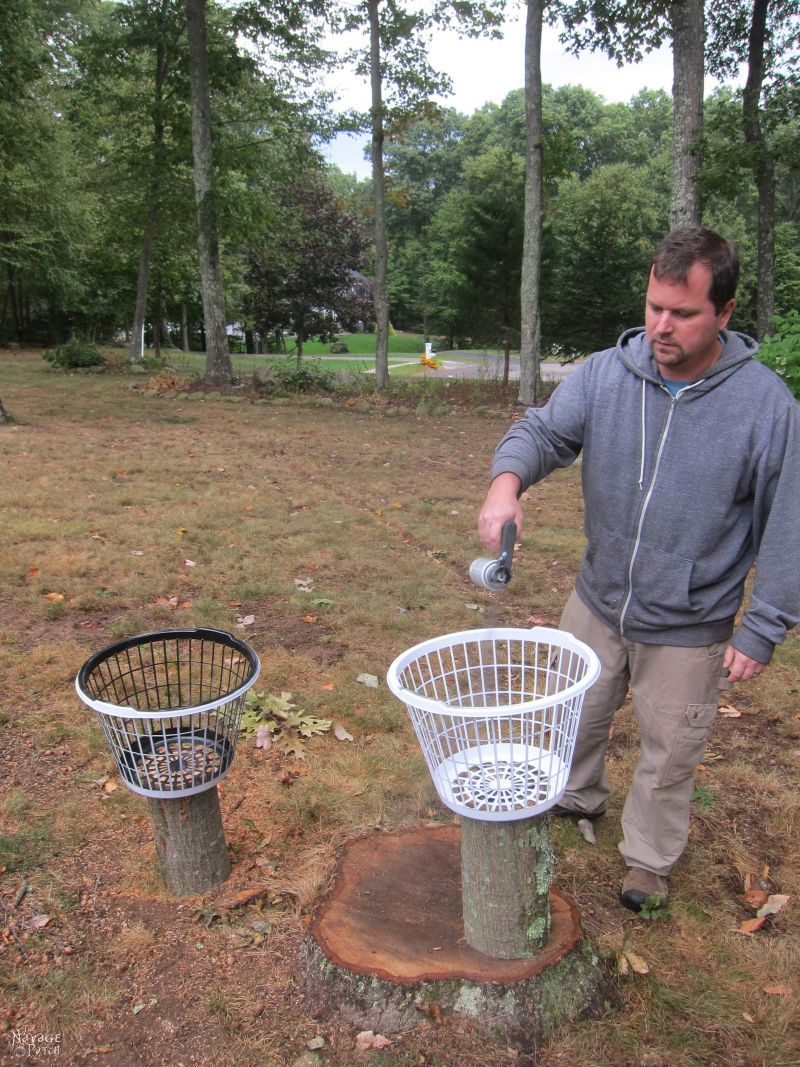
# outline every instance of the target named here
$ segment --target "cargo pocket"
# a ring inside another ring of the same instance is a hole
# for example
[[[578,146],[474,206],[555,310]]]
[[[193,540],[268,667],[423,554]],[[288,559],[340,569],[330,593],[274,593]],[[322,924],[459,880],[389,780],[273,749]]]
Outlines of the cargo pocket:
[[[709,731],[715,719],[718,708],[717,704],[689,704],[677,730],[670,755],[665,765],[663,773],[658,783],[658,787],[669,787],[692,777],[703,756]]]

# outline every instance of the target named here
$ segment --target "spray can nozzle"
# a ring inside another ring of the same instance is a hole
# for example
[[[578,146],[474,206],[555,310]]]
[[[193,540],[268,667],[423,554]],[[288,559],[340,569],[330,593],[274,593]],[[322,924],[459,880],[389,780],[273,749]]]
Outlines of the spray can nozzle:
[[[517,534],[517,526],[512,520],[504,525],[501,536],[501,555],[495,559],[483,557],[474,560],[469,569],[469,575],[472,581],[477,585],[490,590],[496,591],[504,589],[511,579],[513,553]]]

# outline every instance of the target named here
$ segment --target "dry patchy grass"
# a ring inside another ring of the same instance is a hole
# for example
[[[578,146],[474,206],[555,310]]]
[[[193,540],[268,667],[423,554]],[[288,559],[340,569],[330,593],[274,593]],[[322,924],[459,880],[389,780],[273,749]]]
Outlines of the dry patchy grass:
[[[0,897],[5,935],[0,950],[1,1024],[7,1029],[62,1034],[62,1062],[152,1065],[292,1065],[317,1033],[327,1040],[319,1062],[346,1067],[358,1062],[352,1030],[334,1020],[316,1021],[297,979],[296,953],[312,913],[331,883],[338,848],[357,834],[444,818],[403,710],[387,693],[357,683],[362,671],[382,678],[392,657],[417,640],[484,623],[556,622],[582,552],[579,472],[563,471],[529,493],[527,530],[511,588],[501,597],[470,587],[466,567],[479,550],[474,530],[491,452],[514,409],[441,403],[434,418],[407,404],[295,401],[278,405],[171,399],[129,389],[125,377],[55,374],[33,352],[4,357],[3,401],[17,423],[0,429],[2,530],[0,617]],[[675,873],[669,917],[649,923],[619,908],[619,813],[636,756],[636,726],[630,707],[618,715],[608,763],[615,794],[591,848],[570,823],[554,825],[559,885],[579,901],[587,931],[612,966],[623,945],[643,956],[650,973],[617,978],[617,1006],[602,1019],[565,1027],[538,1052],[540,1065],[785,1067],[800,1062],[797,895],[800,644],[794,637],[761,680],[730,695],[741,717],[719,720],[701,773],[690,847]],[[241,632],[263,660],[259,688],[289,691],[306,712],[342,722],[355,740],[345,744],[326,734],[309,742],[302,764],[244,742],[219,794],[234,867],[229,887],[264,885],[261,901],[229,913],[218,905],[224,890],[191,902],[170,900],[158,878],[145,802],[119,787],[98,727],[74,695],[73,679],[85,657],[119,636],[198,623]],[[457,1019],[406,1034],[368,1062],[382,1066],[483,1067],[526,1062]],[[775,890],[793,895],[793,904],[750,938],[734,932],[750,913],[741,898],[745,878],[767,868]],[[0,1035],[0,1062],[11,1049]],[[50,915],[41,930],[30,919]]]

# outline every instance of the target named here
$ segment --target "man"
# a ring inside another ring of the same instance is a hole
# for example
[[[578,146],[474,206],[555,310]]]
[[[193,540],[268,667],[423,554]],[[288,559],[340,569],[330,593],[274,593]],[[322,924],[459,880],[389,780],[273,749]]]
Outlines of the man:
[[[686,846],[693,778],[716,714],[721,675],[736,683],[759,675],[800,615],[800,453],[797,403],[779,378],[753,358],[758,346],[751,338],[726,329],[735,305],[738,259],[734,246],[708,228],[692,226],[670,232],[653,255],[646,298],[645,327],[625,331],[614,348],[594,354],[558,387],[545,408],[531,410],[509,430],[495,453],[491,485],[479,518],[480,539],[496,551],[503,524],[511,518],[522,528],[519,494],[558,467],[566,467],[581,455],[587,546],[573,593],[564,610],[560,625],[594,648],[601,661],[601,677],[586,695],[571,774],[559,812],[595,817],[605,810],[611,788],[603,769],[610,723],[630,688],[640,731],[640,757],[623,811],[620,850],[628,868],[619,899],[630,910],[667,901],[669,873]],[[748,608],[733,632],[752,562],[758,563]]]

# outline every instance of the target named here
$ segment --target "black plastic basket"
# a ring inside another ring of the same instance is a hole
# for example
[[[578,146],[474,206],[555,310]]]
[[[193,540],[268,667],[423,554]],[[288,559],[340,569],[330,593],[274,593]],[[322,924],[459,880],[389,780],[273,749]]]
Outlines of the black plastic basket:
[[[206,628],[157,632],[128,638],[95,654],[80,668],[75,685],[80,699],[96,712],[123,781],[137,794],[158,798],[194,795],[212,787],[226,775],[233,760],[246,694],[261,673],[259,659],[249,646],[226,632]]]

